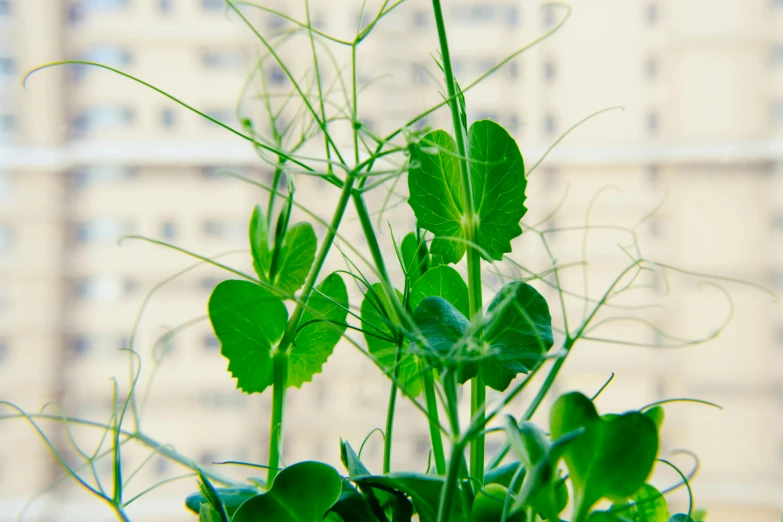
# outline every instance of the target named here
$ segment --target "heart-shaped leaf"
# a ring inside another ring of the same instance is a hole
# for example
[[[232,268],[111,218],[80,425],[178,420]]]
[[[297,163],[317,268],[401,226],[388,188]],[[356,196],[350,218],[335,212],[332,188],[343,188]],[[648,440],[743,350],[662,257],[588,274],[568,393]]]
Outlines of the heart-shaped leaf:
[[[428,297],[420,303],[413,313],[413,319],[426,341],[426,346],[418,346],[418,351],[441,361],[453,364],[459,361],[460,357],[453,349],[456,343],[464,338],[470,324],[465,316],[450,303],[441,297]]]
[[[346,329],[347,323],[348,297],[345,283],[337,273],[331,273],[315,289],[308,302],[306,310],[303,314],[289,352],[288,376],[287,385],[300,388],[303,383],[311,381],[312,376],[320,372]]]
[[[270,489],[266,493],[255,496],[242,504],[232,518],[232,522],[257,522],[263,520],[278,522],[321,522],[340,496],[342,489],[342,479],[335,469],[323,463],[307,461],[294,464],[283,469],[275,478]]]
[[[352,481],[363,487],[368,487],[386,490],[395,490],[410,498],[421,522],[433,522],[437,521],[437,515],[440,497],[446,481],[441,477],[411,473],[391,473],[383,476],[369,476],[351,477]],[[462,495],[457,494],[458,499],[451,511],[450,522],[462,522],[466,520],[466,511],[461,501]]]
[[[373,513],[369,502],[349,481],[343,480],[342,491],[337,501],[331,508],[331,512],[339,515],[340,519],[347,522],[377,522],[377,519]]]
[[[415,282],[411,289],[409,300],[410,310],[416,310],[421,302],[428,297],[439,297],[449,302],[463,315],[467,317],[469,313],[468,288],[466,283],[457,270],[449,266],[439,266],[430,269]]]
[[[469,172],[479,231],[478,244],[489,259],[500,260],[504,254],[511,251],[510,241],[522,233],[519,223],[526,211],[524,204],[526,183],[523,159],[516,143],[503,127],[489,120],[473,122],[469,132]],[[409,171],[409,203],[416,216],[418,226],[436,235],[431,244],[431,253],[449,263],[457,263],[462,257],[466,249],[467,214],[463,208],[463,190],[455,142],[447,132],[440,130],[424,135],[415,150],[415,161]]]
[[[633,496],[646,481],[652,470],[658,450],[659,442],[656,425],[650,418],[639,412],[634,412],[608,417],[600,417],[596,411],[592,401],[580,393],[572,392],[559,397],[550,411],[550,429],[553,439],[580,429],[585,431],[569,444],[564,453],[574,491],[575,521],[583,521],[590,508],[599,500],[605,498],[617,502],[621,502]]]
[[[361,316],[364,323],[364,332],[369,351],[390,373],[397,363],[398,373],[398,383],[405,389],[406,393],[414,397],[419,395],[422,389],[421,376],[423,366],[418,356],[408,351],[409,339],[402,339],[402,354],[397,362],[397,343],[390,340],[401,334],[393,331],[389,311],[391,307],[381,284],[375,283],[368,291],[361,305]],[[448,266],[440,266],[430,269],[416,280],[410,291],[409,302],[411,309],[416,309],[424,298],[435,296],[440,297],[451,303],[466,316],[468,308],[468,294],[467,285],[455,269]],[[403,296],[397,292],[398,297],[402,302]]]
[[[217,285],[213,291],[208,304],[209,317],[216,335],[221,343],[221,354],[229,360],[228,370],[237,380],[237,388],[247,393],[259,393],[272,383],[272,363],[271,352],[274,345],[281,340],[288,318],[287,311],[282,301],[268,290],[251,282],[235,280],[226,280]]]
[[[669,518],[669,514],[668,505],[663,495],[654,487],[646,483],[631,497],[632,503],[625,506],[613,505],[612,512],[627,518],[635,522],[668,522]]]
[[[478,370],[485,384],[498,391],[504,391],[518,373],[527,373],[541,361],[542,356],[553,346],[552,322],[547,302],[533,287],[526,283],[518,281],[507,284],[499,290],[488,309],[485,336],[486,351],[479,363]]]
[[[261,208],[256,206],[251,217],[249,228],[249,236],[254,268],[261,281],[272,285],[286,294],[294,294],[304,283],[314,261],[317,245],[317,239],[312,226],[306,222],[296,224],[287,229],[280,250],[277,254],[276,268],[274,276],[270,277],[274,245],[270,245],[270,240],[268,232],[268,224]]]

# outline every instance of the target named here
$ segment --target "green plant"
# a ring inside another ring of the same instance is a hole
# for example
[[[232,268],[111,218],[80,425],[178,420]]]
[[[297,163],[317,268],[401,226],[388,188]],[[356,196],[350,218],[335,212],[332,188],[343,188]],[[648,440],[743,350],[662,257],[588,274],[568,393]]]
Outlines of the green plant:
[[[104,428],[112,448],[84,456],[84,468],[75,469],[57,455],[66,472],[107,503],[123,521],[128,519],[124,509],[141,495],[126,501],[120,455],[124,443],[139,442],[197,472],[201,490],[185,502],[201,521],[403,521],[416,515],[421,522],[559,520],[571,504],[570,522],[692,520],[693,510],[670,517],[664,495],[647,482],[659,457],[659,436],[664,410],[655,404],[622,414],[597,414],[593,399],[577,393],[562,394],[552,406],[549,425],[541,428],[531,422],[577,342],[589,339],[599,313],[636,282],[642,272],[676,270],[643,258],[633,247],[628,264],[597,300],[584,294],[585,316],[574,329],[569,324],[561,272],[571,267],[556,262],[546,238],[552,231],[524,224],[527,178],[540,162],[527,169],[517,143],[501,125],[487,119],[468,123],[465,93],[510,60],[556,31],[566,20],[462,88],[454,77],[441,1],[431,0],[440,45],[437,65],[444,75],[445,100],[385,136],[378,136],[360,119],[357,49],[382,19],[405,2],[385,0],[366,25],[359,26],[353,40],[341,40],[312,26],[308,0],[303,1],[307,20],[300,21],[267,7],[241,2],[287,21],[294,27],[277,39],[267,38],[254,28],[237,2],[227,0],[227,6],[257,37],[264,51],[250,78],[259,80],[269,133],[239,111],[242,129],[211,120],[250,143],[274,172],[271,186],[234,173],[226,173],[269,192],[265,208],[256,205],[249,222],[249,246],[254,275],[178,247],[142,237],[229,271],[235,278],[218,284],[208,302],[208,315],[238,389],[246,393],[261,393],[271,386],[273,395],[266,480],[239,483],[199,466],[140,432],[135,390],[139,369],[131,346],[131,391],[106,425],[52,414],[22,415],[41,433],[39,419]],[[341,339],[369,357],[390,380],[382,474],[370,473],[347,441],[340,444],[345,476],[326,464],[309,461],[281,467],[287,387],[302,387],[318,374]],[[400,393],[422,412],[430,434],[434,467],[426,473],[391,469],[396,405]],[[400,240],[391,232],[397,259],[385,257],[366,199],[371,190],[387,189],[387,202],[406,173],[410,206],[418,225]],[[340,196],[327,222],[297,202],[296,176],[315,176],[331,185]],[[370,256],[344,240],[340,242],[347,269],[321,274],[351,205],[358,218]],[[537,272],[511,259],[512,243],[523,231],[538,238],[551,259],[551,267]],[[283,103],[299,103],[294,122],[286,124],[274,104],[276,94],[266,88],[264,70],[269,61],[281,68],[292,86]],[[296,34],[307,39],[313,71],[298,80],[275,49]],[[504,416],[513,400],[548,366],[548,372],[521,416]],[[414,125],[444,106],[452,122],[451,130],[414,130]],[[112,457],[113,493],[102,488],[94,463],[106,453]],[[488,266],[503,283],[485,308],[482,269]],[[43,66],[78,63],[105,68],[153,89],[206,118],[212,118],[141,80],[101,64],[73,61]],[[554,324],[549,304],[533,284],[551,287],[557,296],[561,324]],[[330,46],[349,50],[351,80],[346,82]],[[505,436],[505,448],[485,462],[485,436]],[[459,419],[458,389],[470,385],[470,419]],[[325,229],[319,245],[312,222],[290,222],[301,211]],[[362,289],[361,305],[349,304],[346,280]],[[335,136],[338,131],[349,131],[353,146],[342,150]],[[496,404],[488,404],[486,387],[503,394]],[[403,279],[393,280],[388,263],[401,265]],[[510,277],[495,264],[502,261],[522,275]],[[91,468],[96,486],[83,477],[85,468]],[[362,332],[364,344],[347,334],[348,330]],[[129,413],[135,425],[130,431],[122,424]],[[674,487],[688,486],[690,477],[677,471],[683,480]],[[331,85],[325,83],[327,65],[335,77]],[[316,143],[323,150],[323,158],[311,156]]]

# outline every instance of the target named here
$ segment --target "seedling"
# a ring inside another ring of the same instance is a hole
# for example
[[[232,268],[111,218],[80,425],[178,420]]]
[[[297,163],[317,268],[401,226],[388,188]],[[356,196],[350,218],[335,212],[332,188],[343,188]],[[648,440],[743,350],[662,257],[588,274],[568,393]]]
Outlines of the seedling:
[[[556,231],[525,223],[528,177],[541,160],[528,169],[515,139],[499,123],[490,120],[468,121],[465,93],[516,56],[556,32],[571,12],[563,6],[560,23],[462,88],[454,76],[441,0],[431,0],[439,44],[436,63],[443,75],[443,100],[382,137],[369,130],[360,117],[357,49],[391,12],[405,8],[404,0],[384,1],[372,14],[363,2],[359,20],[370,18],[349,40],[322,32],[310,22],[310,0],[305,0],[303,21],[262,5],[226,0],[227,9],[258,38],[262,53],[247,84],[259,83],[258,97],[267,113],[267,122],[253,121],[239,108],[240,129],[212,120],[248,143],[274,172],[271,186],[235,173],[226,173],[267,191],[268,199],[249,214],[248,245],[254,273],[250,274],[173,245],[142,237],[228,271],[233,277],[215,286],[206,308],[230,375],[241,393],[272,393],[268,462],[256,464],[266,470],[266,478],[239,483],[206,469],[141,433],[138,416],[136,346],[131,345],[132,391],[106,424],[47,414],[32,415],[19,411],[52,446],[37,423],[45,419],[104,428],[112,448],[84,455],[84,466],[75,468],[54,452],[66,472],[110,506],[121,520],[128,520],[126,507],[144,494],[126,500],[120,454],[125,443],[136,442],[191,469],[198,477],[200,488],[185,504],[201,522],[409,521],[415,516],[422,522],[470,521],[477,522],[567,520],[571,522],[695,520],[692,502],[687,513],[671,516],[664,495],[648,483],[659,457],[663,408],[657,404],[620,414],[598,414],[593,398],[574,392],[559,396],[552,407],[548,427],[531,422],[576,344],[589,338],[599,313],[635,284],[642,272],[674,270],[641,257],[634,239],[627,265],[598,299],[583,295],[586,313],[575,328],[569,324],[565,300],[575,293],[561,285],[560,275],[570,267],[556,262],[546,238]],[[371,473],[348,442],[339,443],[344,471],[319,462],[282,463],[287,387],[304,387],[319,375],[334,350],[352,346],[372,361],[389,381],[382,473]],[[398,470],[393,465],[395,410],[400,397],[415,404],[431,438],[432,464],[428,470]],[[387,189],[385,208],[400,183],[408,183],[407,203],[415,218],[415,230],[390,230],[396,256],[386,257],[365,198],[372,191]],[[297,177],[320,177],[338,196],[328,222],[298,203]],[[348,206],[355,208],[368,250],[340,240],[346,270],[323,274],[326,258],[334,252]],[[523,234],[536,236],[550,256],[551,268],[539,273],[513,258],[515,239]],[[295,77],[276,49],[296,37],[307,43],[313,68],[301,78]],[[246,9],[259,9],[288,23],[289,29],[274,37],[264,36],[247,18]],[[288,94],[268,90],[264,75],[270,63],[282,70],[292,87]],[[69,60],[36,68],[76,63],[101,67],[147,86],[203,117],[209,116],[142,80],[100,64]],[[452,117],[450,129],[412,130],[441,107]],[[510,406],[538,373],[546,375],[522,414]],[[113,493],[105,491],[94,463],[106,454],[113,460]],[[459,387],[470,388],[470,419],[459,419]],[[487,435],[505,437],[505,448],[486,459]],[[501,282],[487,306],[482,299],[489,273]],[[335,57],[335,50],[348,50],[351,66],[344,72]],[[348,303],[348,285],[357,285],[364,295],[360,302]],[[352,143],[347,149],[338,146],[337,131],[349,131]],[[297,209],[312,217],[312,222],[292,222]],[[540,292],[547,286],[557,294],[552,304]],[[399,262],[402,278],[392,278],[389,266]],[[487,386],[501,395],[498,401],[487,402]],[[691,477],[678,471],[682,481],[673,487],[687,486]],[[286,106],[296,117],[285,122],[281,114]],[[518,276],[505,275],[501,267],[512,267]],[[134,429],[125,428],[126,416],[134,420]],[[325,230],[319,244],[315,230]]]

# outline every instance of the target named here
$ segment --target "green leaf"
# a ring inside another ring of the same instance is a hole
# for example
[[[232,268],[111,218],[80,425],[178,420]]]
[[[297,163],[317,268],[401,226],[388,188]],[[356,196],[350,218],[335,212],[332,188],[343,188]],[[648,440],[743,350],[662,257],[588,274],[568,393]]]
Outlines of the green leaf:
[[[357,484],[366,497],[371,509],[377,513],[376,518],[380,520],[390,517],[392,522],[410,522],[413,515],[413,506],[404,495],[397,492],[374,488],[368,484],[359,482]],[[360,460],[355,452],[348,442],[341,440],[341,460],[351,477],[372,476],[369,471]]]
[[[514,512],[530,505],[537,512],[548,519],[559,520],[558,514],[565,508],[568,498],[567,488],[559,473],[558,464],[564,449],[575,438],[573,434],[567,434],[553,444],[544,432],[531,422],[524,422],[519,427],[513,417],[509,416],[506,419],[506,431],[510,446],[527,470],[517,500],[513,505]]]
[[[499,290],[488,309],[485,339],[487,349],[479,363],[479,371],[485,384],[498,391],[504,391],[518,373],[526,373],[541,361],[541,357],[553,346],[552,322],[547,302],[534,288],[526,283],[518,281],[506,285]]]
[[[524,206],[526,183],[524,162],[516,142],[502,126],[490,120],[482,120],[472,123],[470,130],[470,172],[476,209],[479,219],[479,244],[489,255],[491,259],[501,260],[503,255],[512,251],[510,240],[523,233],[519,223],[528,209]]]
[[[289,353],[288,376],[287,385],[300,388],[303,383],[311,381],[313,376],[320,372],[346,329],[346,321],[348,305],[348,297],[345,283],[337,273],[331,273],[315,289],[308,302],[308,306],[301,319]]]
[[[323,463],[307,461],[294,464],[283,469],[275,478],[269,491],[251,498],[241,505],[232,518],[232,522],[256,522],[263,520],[278,522],[321,522],[328,512],[339,498],[342,490],[342,479],[335,469]]]
[[[412,473],[392,473],[382,476],[367,476],[351,477],[352,481],[363,487],[369,487],[387,490],[391,489],[399,492],[410,498],[421,522],[435,522],[437,518],[438,507],[442,490],[445,484],[444,478]],[[465,510],[462,502],[458,501],[451,511],[450,522],[463,522],[467,519]],[[461,495],[456,496],[461,499]]]
[[[581,521],[596,502],[603,498],[617,502],[621,502],[633,496],[645,483],[653,468],[659,445],[657,428],[650,418],[639,412],[634,412],[608,417],[599,417],[591,400],[580,393],[572,392],[559,397],[550,411],[550,429],[553,439],[580,429],[585,431],[571,442],[565,450],[564,457],[569,471],[574,493],[576,521]]]
[[[669,512],[666,500],[662,494],[654,487],[646,483],[631,497],[632,503],[624,508],[621,506],[614,505],[611,511],[630,519],[634,522],[667,522],[669,519]]]
[[[258,489],[250,487],[243,487],[241,488],[214,488],[217,495],[224,506],[228,515],[231,516],[242,503],[248,499],[258,494]],[[200,493],[195,493],[188,496],[185,502],[188,509],[194,513],[199,514],[199,510],[202,504],[208,503],[204,494]]]
[[[454,139],[446,131],[436,130],[424,136],[416,146],[414,160],[409,171],[408,181],[409,187],[409,203],[415,214],[418,226],[432,232],[435,236],[431,244],[431,254],[441,256],[448,263],[457,263],[464,254],[466,246],[464,241],[456,241],[450,238],[465,238],[463,227],[462,186]]]
[[[426,243],[418,240],[415,234],[411,232],[404,237],[400,247],[404,272],[407,276],[411,283],[415,283],[417,279],[423,275],[429,269],[429,254]]]
[[[268,277],[271,259],[269,247],[268,224],[260,206],[256,205],[252,214],[249,226],[249,240],[253,262],[254,269],[261,281],[270,282]]]
[[[619,516],[611,512],[603,511],[594,511],[587,517],[586,521],[589,522],[633,522],[633,521],[624,517]]]
[[[454,306],[466,318],[469,314],[468,289],[467,285],[457,270],[449,266],[439,266],[429,270],[417,280],[411,289],[409,300],[411,310],[416,310],[421,302],[428,297],[439,297],[444,299]]]
[[[272,284],[286,294],[293,294],[301,288],[305,281],[314,261],[317,247],[317,239],[311,223],[303,222],[291,226],[286,232],[280,254],[279,267]]]
[[[659,432],[661,428],[665,419],[665,414],[664,410],[662,406],[656,406],[643,412],[646,416],[650,418],[655,424]]]
[[[398,371],[397,382],[404,389],[405,393],[416,398],[422,391],[421,375],[423,368],[419,358],[407,352],[408,340],[403,338],[402,352],[398,362],[397,357],[398,345],[389,339],[396,339],[399,334],[393,330],[389,317],[389,312],[392,308],[381,283],[374,283],[367,292],[362,302],[360,311],[363,324],[363,331],[369,353],[376,358],[382,367],[391,374],[396,365]],[[403,296],[397,292],[398,297],[402,302]]]
[[[338,500],[331,508],[331,513],[336,513],[343,520],[349,522],[377,522],[377,518],[373,514],[369,501],[346,480],[343,480],[342,491]]]
[[[423,353],[444,361],[454,363],[459,361],[459,355],[452,350],[455,344],[463,338],[469,327],[469,323],[465,316],[450,303],[441,297],[428,297],[420,303],[413,313],[413,319],[427,342],[427,347],[417,347],[423,349]]]
[[[227,522],[227,520],[224,520],[219,512],[209,504],[201,504],[198,515],[199,515],[198,522]]]
[[[209,317],[216,335],[221,343],[221,354],[229,360],[228,370],[237,380],[237,388],[247,393],[259,393],[272,383],[272,363],[271,352],[273,347],[282,337],[288,318],[287,311],[283,302],[269,291],[254,283],[236,280],[226,280],[217,285],[213,291],[208,304]]]
[[[683,513],[673,515],[668,522],[695,522],[693,518]]]
[[[473,122],[469,132],[469,172],[479,231],[478,243],[487,259],[501,260],[504,253],[511,252],[511,240],[523,233],[519,223],[526,211],[524,204],[526,183],[523,159],[515,141],[502,126],[489,120]],[[409,171],[409,203],[416,216],[418,226],[435,234],[431,247],[431,254],[442,257],[446,263],[457,263],[466,251],[466,227],[470,226],[463,208],[463,189],[454,140],[446,131],[438,130],[423,136],[415,150],[415,161]]]

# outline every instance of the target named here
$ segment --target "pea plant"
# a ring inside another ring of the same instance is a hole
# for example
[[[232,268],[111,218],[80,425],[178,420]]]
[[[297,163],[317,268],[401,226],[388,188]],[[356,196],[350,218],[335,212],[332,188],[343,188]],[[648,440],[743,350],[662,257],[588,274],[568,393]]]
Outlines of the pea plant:
[[[540,426],[531,420],[551,392],[566,360],[579,342],[591,341],[601,314],[646,273],[677,269],[642,258],[635,245],[627,250],[629,262],[597,299],[583,295],[587,313],[576,325],[569,324],[566,299],[576,294],[560,283],[563,271],[574,268],[556,261],[547,239],[556,230],[525,223],[527,179],[541,160],[528,169],[516,141],[502,125],[490,120],[469,121],[465,93],[511,60],[559,30],[571,11],[564,5],[561,23],[512,54],[463,88],[454,76],[441,0],[431,0],[439,47],[434,54],[443,100],[386,135],[379,135],[361,120],[357,49],[392,11],[406,8],[404,0],[384,0],[375,11],[363,3],[355,36],[350,41],[321,31],[311,20],[309,0],[304,0],[302,19],[262,5],[226,0],[226,9],[258,39],[261,53],[247,83],[264,110],[266,120],[254,120],[238,106],[239,128],[225,124],[136,77],[101,64],[79,61],[56,62],[35,69],[75,63],[103,68],[152,89],[247,141],[274,173],[271,186],[239,173],[225,173],[266,191],[269,198],[249,215],[248,244],[253,273],[246,273],[214,259],[155,239],[144,238],[225,270],[232,276],[215,287],[207,303],[208,317],[237,388],[245,394],[272,393],[268,461],[252,465],[266,469],[266,477],[239,482],[199,465],[140,431],[135,387],[140,373],[135,345],[130,343],[131,391],[125,401],[117,400],[108,424],[54,414],[17,412],[2,418],[24,417],[54,450],[39,423],[44,420],[104,429],[102,444],[77,467],[55,451],[55,457],[68,475],[107,504],[121,520],[129,520],[126,507],[160,484],[126,499],[121,457],[125,443],[138,443],[190,469],[200,488],[184,502],[200,522],[399,522],[480,522],[562,520],[573,522],[693,522],[705,516],[690,503],[686,513],[670,514],[665,493],[688,485],[693,473],[684,473],[660,455],[660,433],[666,400],[623,413],[599,413],[594,397],[575,392],[563,393],[552,402],[548,423]],[[371,472],[348,441],[340,441],[341,470],[315,460],[283,465],[281,454],[286,432],[286,390],[304,387],[320,373],[335,349],[352,348],[373,362],[389,382],[381,471]],[[393,467],[395,413],[398,401],[408,401],[419,411],[430,438],[431,458],[425,470],[400,470]],[[399,194],[399,183],[408,183],[404,199],[415,217],[415,229],[392,232],[394,256],[383,255],[379,226],[367,205],[370,192],[386,190],[385,207]],[[337,201],[328,220],[298,202],[297,177],[317,177],[335,192]],[[523,234],[537,237],[552,264],[540,272],[515,259],[511,241]],[[299,76],[278,50],[298,36],[297,53],[311,56],[311,69]],[[344,215],[353,206],[367,247],[361,249],[340,235]],[[267,37],[249,21],[252,10],[283,19],[288,29]],[[680,480],[662,492],[648,482],[658,464],[674,468]],[[269,88],[266,77],[270,64],[283,72],[292,89],[282,93]],[[450,128],[433,130],[420,124],[439,110],[448,111]],[[94,462],[106,458],[112,463],[112,487],[103,487]],[[347,268],[323,274],[328,256],[338,250]],[[469,418],[460,418],[461,388],[469,389]],[[488,435],[504,440],[500,452],[486,455]],[[363,296],[360,303],[349,303],[348,285],[355,285]],[[348,51],[350,66],[341,67],[336,52]],[[542,295],[541,287],[553,291],[553,304]],[[520,397],[527,397],[524,411],[515,411]],[[487,274],[502,284],[490,290]],[[292,222],[303,213],[312,220]],[[348,135],[350,146],[339,144]],[[393,278],[398,266],[403,277]]]

